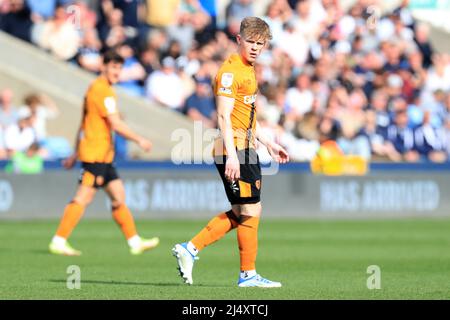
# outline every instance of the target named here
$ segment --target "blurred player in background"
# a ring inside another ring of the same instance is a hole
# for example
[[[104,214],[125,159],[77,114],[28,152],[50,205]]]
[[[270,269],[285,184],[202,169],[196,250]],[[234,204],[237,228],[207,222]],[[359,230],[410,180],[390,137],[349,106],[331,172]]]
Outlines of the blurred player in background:
[[[222,65],[216,77],[214,88],[217,101],[218,124],[222,136],[217,139],[214,149],[215,163],[224,184],[226,193],[232,209],[215,217],[193,238],[188,242],[174,245],[173,253],[177,260],[179,271],[186,284],[193,284],[192,269],[198,252],[208,245],[220,239],[228,232],[236,228],[240,254],[240,274],[238,282],[239,287],[281,287],[281,283],[268,280],[260,276],[256,271],[255,263],[257,254],[257,241],[258,227],[262,210],[260,201],[261,183],[261,170],[258,156],[255,150],[256,140],[266,146],[273,159],[280,163],[285,163],[290,160],[287,152],[279,145],[269,140],[263,135],[256,118],[255,102],[258,89],[255,74],[254,64],[257,58],[272,37],[270,29],[266,22],[256,17],[247,17],[241,22],[239,35],[237,35],[238,53],[231,55]]]
[[[120,55],[113,51],[108,51],[103,58],[102,73],[90,86],[85,97],[82,119],[76,138],[76,152],[64,162],[64,166],[68,169],[72,168],[78,158],[82,163],[82,167],[79,182],[79,186],[74,198],[66,207],[60,224],[49,246],[50,252],[54,254],[73,256],[80,255],[81,252],[72,248],[67,240],[82,216],[86,208],[92,201],[99,187],[104,189],[111,200],[113,218],[121,229],[129,245],[131,254],[136,255],[158,246],[159,238],[143,239],[138,235],[132,215],[125,203],[125,191],[123,183],[119,177],[113,164],[114,152],[114,143],[112,135],[112,131],[136,143],[145,151],[150,151],[152,145],[150,141],[133,132],[120,118],[116,95],[112,86],[118,82],[124,61]]]

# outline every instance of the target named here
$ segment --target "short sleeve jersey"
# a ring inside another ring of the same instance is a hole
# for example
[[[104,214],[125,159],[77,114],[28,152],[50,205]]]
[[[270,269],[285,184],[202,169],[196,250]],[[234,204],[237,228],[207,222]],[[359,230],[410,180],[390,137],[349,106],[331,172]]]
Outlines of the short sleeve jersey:
[[[256,119],[256,112],[255,105],[257,90],[258,90],[254,67],[244,62],[241,58],[239,54],[232,54],[221,66],[215,79],[214,88],[214,92],[216,96],[223,96],[235,99],[234,106],[231,116],[232,128],[234,132],[234,139],[235,147],[239,150],[250,148],[255,148],[255,140],[254,142]],[[215,154],[219,155],[221,151],[225,151],[223,147],[223,142],[220,138],[221,143],[216,143],[215,148]]]
[[[93,163],[97,162],[104,163],[112,163],[114,156],[114,144],[110,125],[107,118],[110,115],[118,113],[117,104],[117,97],[112,87],[105,77],[100,76],[91,84],[86,94],[83,108],[82,129],[78,150],[78,154],[80,161],[84,162]]]

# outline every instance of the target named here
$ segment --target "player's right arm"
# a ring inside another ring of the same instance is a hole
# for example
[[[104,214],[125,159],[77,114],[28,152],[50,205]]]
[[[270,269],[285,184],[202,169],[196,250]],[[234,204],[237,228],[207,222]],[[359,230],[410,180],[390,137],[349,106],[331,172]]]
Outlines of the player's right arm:
[[[240,165],[236,151],[234,143],[234,135],[232,127],[231,118],[231,114],[234,107],[235,99],[230,97],[222,96],[217,96],[217,104],[218,126],[220,130],[224,143],[226,151],[227,157],[225,169],[225,175],[231,182],[240,178]]]
[[[148,152],[151,150],[152,144],[149,140],[135,133],[120,117],[118,113],[112,113],[107,116],[107,118],[112,130],[129,140],[136,142],[143,150]]]

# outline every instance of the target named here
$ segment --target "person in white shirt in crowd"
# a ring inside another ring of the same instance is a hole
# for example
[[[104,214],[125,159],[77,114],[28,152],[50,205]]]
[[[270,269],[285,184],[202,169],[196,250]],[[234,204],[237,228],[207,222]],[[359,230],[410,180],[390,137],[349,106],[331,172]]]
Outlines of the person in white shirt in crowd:
[[[60,5],[56,8],[54,17],[50,20],[35,26],[34,35],[34,41],[42,48],[47,50],[59,59],[64,60],[69,60],[75,57],[81,44],[81,37],[76,27],[67,16],[65,7]]]
[[[286,110],[288,121],[295,121],[302,118],[304,114],[310,111],[312,107],[314,99],[313,93],[311,89],[311,84],[310,77],[307,73],[303,73],[298,75],[295,82],[295,87],[288,88],[286,95],[286,102],[287,110]]]
[[[19,109],[19,113],[25,116],[31,116],[31,125],[35,132],[36,137],[38,142],[44,141],[47,137],[47,120],[51,119],[55,119],[59,114],[59,110],[53,100],[49,97],[45,95],[30,94],[24,98],[24,105]]]
[[[147,79],[146,86],[146,96],[152,101],[160,104],[174,110],[180,110],[184,102],[183,85],[181,80],[175,71],[175,60],[169,56],[162,59],[162,66],[161,70],[154,71]]]
[[[32,123],[33,119],[29,112],[23,111],[19,113],[19,119],[17,123],[11,125],[5,130],[4,135],[4,143],[9,155],[15,154],[13,152],[20,151],[18,152],[26,151],[33,143],[37,142],[37,137],[34,128],[32,127]]]
[[[428,70],[428,74],[426,78],[421,98],[423,104],[431,103],[435,102],[433,95],[434,92],[440,89],[445,92],[450,91],[450,60],[449,55],[441,54],[434,54],[432,60],[434,65]]]

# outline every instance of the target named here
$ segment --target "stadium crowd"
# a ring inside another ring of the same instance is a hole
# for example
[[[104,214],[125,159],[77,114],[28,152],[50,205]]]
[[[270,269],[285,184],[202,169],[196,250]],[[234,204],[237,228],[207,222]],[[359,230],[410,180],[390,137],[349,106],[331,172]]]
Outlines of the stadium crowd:
[[[358,0],[346,11],[337,0],[268,0],[264,18],[271,27],[273,39],[255,67],[259,89],[257,103],[258,119],[266,132],[287,148],[293,160],[307,161],[313,158],[322,142],[334,139],[345,154],[358,155],[368,160],[417,161],[445,162],[450,158],[450,56],[434,50],[429,38],[430,30],[428,26],[413,19],[406,0],[393,10],[378,17],[372,12],[377,0]],[[226,8],[224,23],[220,22],[217,2],[213,0],[0,0],[0,29],[46,50],[59,59],[75,63],[94,74],[99,72],[102,51],[113,47],[126,59],[119,86],[132,95],[141,96],[196,120],[201,120],[206,127],[216,128],[215,107],[211,84],[219,65],[236,49],[235,38],[242,18],[255,15],[255,9],[262,2],[249,0],[230,0]],[[261,152],[262,161],[269,156]]]

